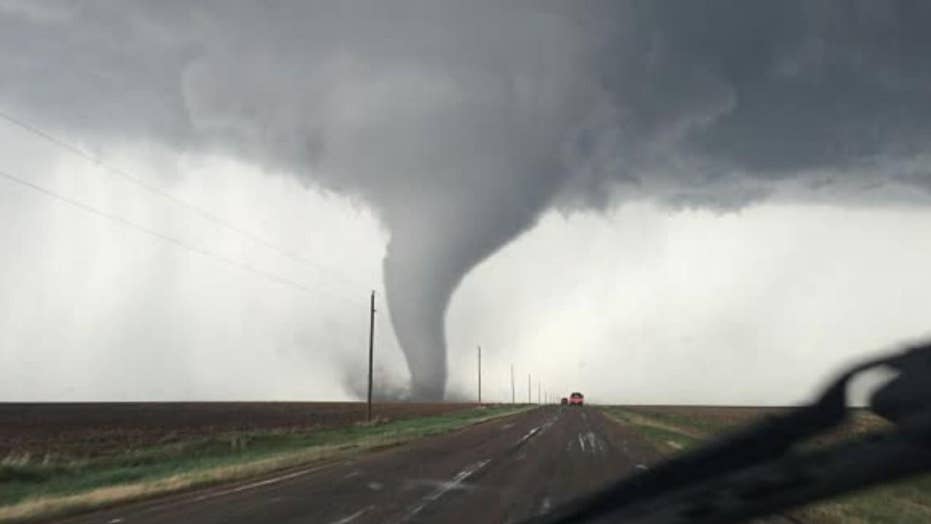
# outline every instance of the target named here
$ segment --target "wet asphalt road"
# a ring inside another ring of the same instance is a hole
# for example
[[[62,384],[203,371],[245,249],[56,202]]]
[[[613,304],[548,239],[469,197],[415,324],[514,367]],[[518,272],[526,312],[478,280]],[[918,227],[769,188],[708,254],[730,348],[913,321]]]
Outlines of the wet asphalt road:
[[[442,436],[423,439],[404,446],[360,455],[350,460],[299,469],[248,482],[159,499],[88,514],[67,520],[68,524],[164,524],[181,522],[199,524],[222,523],[246,524],[269,523],[479,523],[514,522],[546,512],[561,503],[595,489],[622,475],[632,474],[661,458],[634,430],[611,421],[596,409],[550,406],[513,416],[497,419]]]

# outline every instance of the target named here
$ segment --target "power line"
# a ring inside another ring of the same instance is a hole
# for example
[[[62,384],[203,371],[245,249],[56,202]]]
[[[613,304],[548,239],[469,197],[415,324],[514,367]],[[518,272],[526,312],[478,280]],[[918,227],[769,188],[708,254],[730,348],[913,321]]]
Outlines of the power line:
[[[188,202],[176,196],[164,188],[150,183],[141,178],[121,169],[112,166],[105,162],[99,157],[88,153],[79,147],[55,136],[34,125],[12,116],[6,112],[0,111],[0,118],[15,126],[39,137],[58,147],[95,165],[110,173],[119,177],[154,195],[161,197],[215,225],[241,236],[255,243],[274,251],[282,256],[305,265],[311,266],[353,285],[362,287],[362,284],[302,256],[279,246],[256,234],[202,208]]]
[[[129,182],[150,193],[165,199],[215,225],[271,250],[288,259],[326,273],[345,283],[361,288],[368,288],[367,284],[362,283],[332,269],[317,263],[297,253],[274,244],[263,237],[235,224],[224,218],[176,196],[162,186],[153,184],[122,169],[110,165],[101,158],[22,119],[0,110],[1,119],[58,147],[98,167],[111,174]],[[361,305],[363,302],[340,295],[343,299]],[[392,302],[408,302],[396,297]]]
[[[124,218],[93,207],[85,203],[60,194],[42,186],[15,176],[7,172],[0,170],[0,177],[10,182],[35,191],[39,193],[94,215],[113,221],[122,226],[139,231],[139,232],[202,256],[214,259],[235,268],[250,272],[277,284],[293,288],[309,295],[313,296],[315,291],[301,283],[273,273],[256,268],[242,261],[230,258],[187,243],[181,240],[151,229]],[[329,337],[324,337],[323,340],[337,346],[345,345]],[[347,324],[341,323],[344,328],[355,329]]]
[[[154,195],[161,197],[208,222],[277,253],[285,258],[316,269],[354,286],[362,287],[362,284],[289,250],[285,249],[250,231],[176,196],[162,187],[150,183],[121,169],[111,166],[98,157],[33,125],[0,111],[0,117],[9,123],[37,136],[62,149],[87,161],[113,175],[117,176]],[[220,261],[229,266],[252,273],[269,281],[312,295],[319,290],[314,290],[297,281],[257,268],[243,261],[212,252],[129,220],[102,210],[1,170],[0,175],[9,182],[25,187],[89,213],[112,221],[116,223],[193,253]],[[370,333],[369,392],[369,419],[371,415],[372,370],[371,351],[372,339]],[[339,295],[344,300],[357,304],[361,302]],[[373,291],[371,308],[374,316],[374,295]],[[374,317],[369,326],[374,329]]]
[[[316,291],[299,282],[255,267],[243,261],[234,259],[193,245],[179,239],[154,230],[122,217],[112,214],[29,181],[15,176],[5,171],[0,171],[0,176],[8,181],[30,189],[91,214],[110,220],[125,227],[136,230],[149,236],[204,257],[212,258],[231,266],[257,275],[278,284],[290,287],[308,294],[314,295]]]

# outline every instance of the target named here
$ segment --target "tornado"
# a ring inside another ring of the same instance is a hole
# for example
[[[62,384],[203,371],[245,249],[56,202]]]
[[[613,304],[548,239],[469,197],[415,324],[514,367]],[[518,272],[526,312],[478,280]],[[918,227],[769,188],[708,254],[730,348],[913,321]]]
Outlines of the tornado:
[[[452,292],[461,277],[442,265],[436,257],[425,258],[422,253],[415,253],[406,247],[416,240],[398,235],[392,239],[383,263],[384,279],[387,299],[390,309],[391,321],[411,374],[411,397],[416,400],[439,400],[444,397],[447,374],[446,363],[445,315]]]
[[[426,198],[390,218],[391,236],[383,263],[384,282],[392,325],[405,357],[411,376],[411,398],[424,401],[443,400],[447,377],[447,345],[445,333],[445,318],[451,297],[462,280],[476,265],[533,225],[555,192],[555,173],[539,172],[537,176],[524,178],[523,198],[515,199],[513,190],[505,192],[502,183],[513,184],[515,177],[508,172],[489,178],[483,187],[488,193],[483,196],[476,194],[473,199],[453,198]],[[494,201],[507,197],[511,205]],[[481,206],[482,213],[475,213],[475,206]]]

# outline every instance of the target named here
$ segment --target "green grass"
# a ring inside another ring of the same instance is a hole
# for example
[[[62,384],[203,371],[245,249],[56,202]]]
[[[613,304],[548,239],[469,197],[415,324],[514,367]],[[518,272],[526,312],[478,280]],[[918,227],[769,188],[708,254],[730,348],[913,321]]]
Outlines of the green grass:
[[[918,524],[931,522],[931,474],[871,489],[814,504],[791,511],[792,516],[806,523],[829,524],[861,523],[866,524]],[[606,406],[601,409],[612,418],[628,425],[634,429],[664,454],[677,453],[698,445],[704,440],[734,429],[735,425],[696,416],[692,417],[679,413],[658,413],[654,411],[634,410],[617,406]],[[812,444],[823,445],[841,438],[853,436],[882,426],[867,413],[857,411],[852,414],[850,426],[821,441]]]
[[[690,436],[660,428],[647,426],[641,426],[637,430],[658,449],[665,451],[674,452],[685,450],[693,447],[701,442],[700,440]]]
[[[193,439],[141,449],[128,450],[113,456],[87,460],[59,460],[11,455],[0,463],[0,520],[35,516],[36,511],[16,510],[16,506],[46,508],[50,505],[38,502],[61,498],[91,506],[103,504],[81,502],[80,495],[128,485],[138,485],[139,489],[110,492],[115,496],[90,497],[112,503],[119,493],[133,493],[130,498],[223,481],[367,449],[396,445],[418,438],[445,433],[485,420],[518,412],[528,407],[496,406],[457,411],[441,415],[310,432],[274,431],[223,434],[208,438]],[[51,504],[60,514],[60,504]]]
[[[666,413],[651,411],[638,410],[638,414],[654,419],[685,430],[692,430],[691,433],[712,434],[720,433],[735,428],[734,424],[708,417],[692,417],[686,416],[676,413]]]
[[[605,406],[601,408],[608,416],[633,428],[657,449],[665,454],[673,453],[693,447],[701,442],[703,434],[691,428],[685,428],[674,424],[665,418],[655,418],[617,406]]]

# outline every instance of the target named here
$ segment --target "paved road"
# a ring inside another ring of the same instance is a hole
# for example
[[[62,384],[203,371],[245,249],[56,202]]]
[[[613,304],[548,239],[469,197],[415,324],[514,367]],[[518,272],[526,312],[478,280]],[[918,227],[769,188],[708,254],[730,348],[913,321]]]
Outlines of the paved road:
[[[514,522],[544,512],[566,500],[589,491],[618,476],[633,473],[660,458],[633,430],[612,422],[595,409],[552,406],[480,424],[452,434],[422,440],[402,447],[366,454],[350,460],[292,471],[252,482],[192,493],[85,515],[66,522],[77,524],[231,523],[235,524],[282,523],[398,523],[439,522],[443,523]]]

